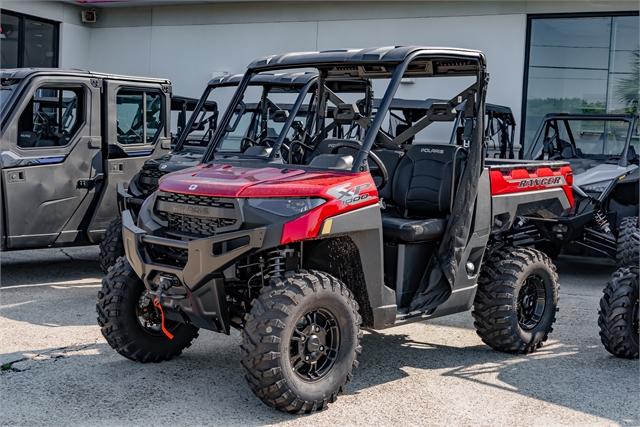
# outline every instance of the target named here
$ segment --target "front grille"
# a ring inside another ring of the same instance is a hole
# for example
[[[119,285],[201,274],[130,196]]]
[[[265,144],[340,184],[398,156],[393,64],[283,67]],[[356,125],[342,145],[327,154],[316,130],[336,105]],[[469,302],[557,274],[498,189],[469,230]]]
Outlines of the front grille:
[[[145,195],[149,195],[158,189],[159,183],[158,184],[159,179],[167,173],[156,169],[143,169],[140,173],[139,187]]]
[[[159,215],[169,222],[168,229],[171,231],[175,231],[195,237],[205,236],[206,237],[214,235],[219,228],[231,226],[235,224],[236,220],[225,219],[221,218],[199,218],[191,217],[183,214],[163,213]]]
[[[223,199],[216,197],[193,195],[163,192],[157,194],[157,200],[162,201],[198,206],[202,206],[235,209],[235,205],[232,201]]]
[[[167,222],[167,232],[195,238],[209,237],[220,231],[229,231],[239,228],[236,206],[233,200],[213,197],[172,193],[158,192],[156,198],[156,212],[159,217]]]

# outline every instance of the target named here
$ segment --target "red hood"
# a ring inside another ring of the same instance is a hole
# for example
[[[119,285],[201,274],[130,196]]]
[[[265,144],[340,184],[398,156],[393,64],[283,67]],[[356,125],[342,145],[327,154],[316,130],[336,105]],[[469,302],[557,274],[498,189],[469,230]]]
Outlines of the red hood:
[[[212,165],[201,165],[178,172],[172,173],[161,179],[159,189],[165,191],[186,194],[221,197],[260,197],[319,196],[325,193],[327,186],[344,182],[351,179],[356,174],[341,172],[311,172],[298,169],[281,169],[270,167],[252,168],[218,164]]]

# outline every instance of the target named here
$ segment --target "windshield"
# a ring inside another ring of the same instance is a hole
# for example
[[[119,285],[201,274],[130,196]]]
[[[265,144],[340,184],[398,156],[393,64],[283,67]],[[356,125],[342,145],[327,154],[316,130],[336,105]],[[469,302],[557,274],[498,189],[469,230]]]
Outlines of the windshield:
[[[624,151],[630,129],[631,123],[626,120],[591,120],[571,118],[556,118],[544,122],[543,126],[531,148],[532,158],[537,159],[544,157],[545,146],[550,155],[558,154],[565,158],[576,157],[611,157],[620,156]],[[631,139],[631,145],[637,154],[638,151],[638,136],[634,134]]]
[[[273,146],[283,129],[284,124],[299,94],[297,90],[286,92],[279,87],[275,88],[254,86],[246,89],[242,102],[235,108],[232,118],[220,137],[215,152],[224,153],[244,153],[248,148],[261,146],[268,149]],[[288,128],[285,136],[290,141],[296,132],[293,128]],[[302,109],[296,117],[297,121],[304,120]]]

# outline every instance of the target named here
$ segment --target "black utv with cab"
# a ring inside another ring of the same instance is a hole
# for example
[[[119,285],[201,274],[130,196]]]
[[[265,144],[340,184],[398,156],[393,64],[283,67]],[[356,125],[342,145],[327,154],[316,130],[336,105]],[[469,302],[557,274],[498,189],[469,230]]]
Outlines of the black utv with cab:
[[[98,321],[109,344],[124,357],[143,362],[159,362],[180,354],[203,328],[228,334],[231,327],[242,330],[242,367],[251,390],[265,403],[283,411],[302,413],[323,409],[343,391],[361,352],[361,326],[380,329],[474,309],[475,326],[481,339],[496,350],[526,354],[541,346],[551,332],[558,303],[558,277],[548,256],[534,249],[509,247],[501,237],[517,217],[554,218],[571,210],[570,171],[565,162],[485,161],[484,100],[488,79],[485,56],[481,52],[461,49],[409,47],[386,47],[271,56],[254,61],[249,67],[208,148],[208,163],[163,177],[158,190],[144,202],[136,221],[128,211],[123,212],[125,254],[104,279],[97,306]],[[298,143],[305,155],[284,157],[280,148],[304,98],[301,94],[270,151],[250,149],[235,153],[217,151],[216,143],[224,139],[234,111],[252,77],[261,71],[317,68],[319,74],[317,88],[310,100],[316,111],[312,127]],[[464,76],[473,83],[446,102],[432,104],[423,118],[393,138],[381,130],[402,77],[438,78]],[[362,111],[356,103],[338,103],[332,118],[334,123],[358,123],[357,138],[333,138],[327,132],[327,103],[340,99],[330,88],[336,81],[354,79],[386,79],[389,84],[375,115],[365,102]],[[462,144],[404,144],[433,122],[454,122],[462,114]],[[327,155],[318,150],[319,146],[331,148]]]

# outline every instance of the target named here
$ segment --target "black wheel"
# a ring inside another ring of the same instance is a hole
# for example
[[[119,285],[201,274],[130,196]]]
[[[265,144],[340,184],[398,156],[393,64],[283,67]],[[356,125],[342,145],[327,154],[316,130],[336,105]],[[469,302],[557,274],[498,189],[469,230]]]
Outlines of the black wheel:
[[[639,287],[638,283],[639,271],[638,265],[633,267],[621,268],[615,272],[604,290],[604,294],[601,298],[598,322],[602,342],[607,351],[620,358],[635,359],[639,358]]]
[[[288,272],[285,277],[272,280],[271,285],[265,288],[259,298],[253,301],[252,311],[246,317],[241,348],[242,364],[246,379],[253,392],[266,404],[282,411],[297,413],[311,413],[326,407],[328,403],[334,402],[352,376],[352,370],[358,366],[357,356],[361,351],[360,341],[362,334],[360,330],[361,318],[358,312],[358,306],[350,290],[338,279],[321,271]]]
[[[522,247],[518,248],[503,248],[492,253],[485,262],[478,280],[478,289],[475,297],[473,315],[475,319],[474,325],[481,340],[494,349],[510,353],[530,353],[543,345],[552,329],[558,307],[559,291],[558,278],[555,267],[547,255],[534,249]]]
[[[147,290],[126,259],[122,256],[117,262],[106,277],[102,280],[102,287],[98,295],[99,300],[96,306],[101,331],[110,346],[123,356],[134,361],[147,362],[158,362],[170,359],[181,354],[183,350],[191,345],[192,340],[198,336],[198,328],[194,326],[171,321],[165,319],[165,327],[174,336],[171,340],[161,331],[161,318],[153,306],[152,297],[147,295]]]
[[[544,242],[539,242],[535,244],[535,249],[546,254],[550,259],[555,260],[560,254],[562,247],[561,243],[560,245],[546,241],[542,241]]]
[[[638,266],[640,263],[639,249],[640,245],[633,237],[633,233],[638,232],[638,217],[636,216],[624,218],[618,230],[616,264],[617,268],[632,266]]]
[[[119,214],[110,224],[103,235],[99,246],[100,252],[100,268],[106,273],[108,273],[109,268],[115,264],[118,258],[125,255],[122,233],[122,219]]]

